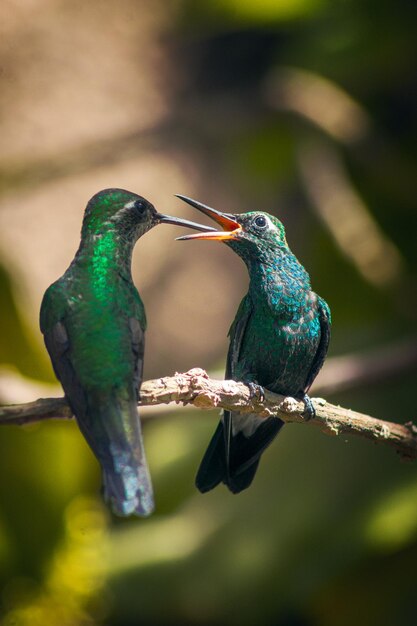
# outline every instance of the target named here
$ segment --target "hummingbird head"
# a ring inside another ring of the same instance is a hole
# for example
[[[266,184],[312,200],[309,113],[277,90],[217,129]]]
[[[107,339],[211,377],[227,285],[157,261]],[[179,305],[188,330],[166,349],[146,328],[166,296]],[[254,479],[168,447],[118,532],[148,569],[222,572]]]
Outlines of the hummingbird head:
[[[159,213],[151,203],[144,198],[134,193],[122,189],[113,188],[100,191],[91,198],[86,207],[82,229],[82,236],[97,235],[114,230],[135,241],[149,230],[158,224],[165,223],[201,230],[207,231],[207,227],[193,222]]]
[[[284,226],[276,217],[264,212],[256,211],[240,214],[223,213],[182,195],[177,195],[181,199],[213,219],[221,226],[223,230],[209,230],[197,234],[178,237],[178,240],[200,239],[222,241],[229,245],[240,256],[245,260],[254,259],[262,259],[271,254],[275,256],[280,249],[288,250]]]

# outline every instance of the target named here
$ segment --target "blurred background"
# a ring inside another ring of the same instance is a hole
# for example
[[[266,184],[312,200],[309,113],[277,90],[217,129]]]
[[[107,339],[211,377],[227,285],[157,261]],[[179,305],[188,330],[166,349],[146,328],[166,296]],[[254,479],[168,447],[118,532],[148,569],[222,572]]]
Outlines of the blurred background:
[[[329,302],[333,315],[333,335],[328,362],[317,380],[316,391],[335,403],[384,419],[403,422],[416,418],[417,322],[416,259],[417,234],[416,179],[417,105],[416,3],[367,0],[178,0],[171,2],[135,0],[3,0],[0,27],[0,403],[26,402],[41,396],[60,395],[38,328],[38,312],[44,289],[65,270],[77,249],[83,210],[89,198],[102,187],[123,187],[145,196],[162,211],[194,219],[201,217],[172,196],[179,192],[226,211],[268,210],[283,220],[290,246],[311,273],[313,288]],[[100,502],[98,466],[74,423],[53,421],[22,427],[2,427],[0,443],[0,598],[4,626],[264,625],[278,626],[401,626],[415,623],[417,583],[417,465],[401,462],[392,451],[358,439],[330,438],[309,427],[288,425],[263,457],[255,482],[249,490],[235,497],[221,487],[202,497],[193,486],[196,470],[219,415],[174,408],[145,420],[145,442],[158,505],[151,519],[115,520]],[[145,302],[149,319],[145,378],[153,378],[199,366],[221,377],[227,348],[227,331],[247,285],[247,272],[238,257],[220,243],[175,243],[180,229],[162,226],[145,235],[134,254],[134,277]]]

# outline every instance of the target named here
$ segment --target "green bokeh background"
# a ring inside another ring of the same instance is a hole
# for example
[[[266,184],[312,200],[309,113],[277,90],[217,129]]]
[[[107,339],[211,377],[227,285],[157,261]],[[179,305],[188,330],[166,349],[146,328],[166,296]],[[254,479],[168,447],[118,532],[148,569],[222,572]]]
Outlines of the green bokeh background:
[[[403,463],[392,451],[359,439],[329,438],[309,427],[289,425],[264,456],[254,484],[248,491],[234,497],[221,487],[202,497],[193,486],[195,471],[218,418],[211,413],[170,410],[145,424],[145,441],[157,499],[157,512],[148,520],[116,520],[105,509],[98,494],[100,479],[97,465],[74,423],[51,422],[23,427],[2,427],[0,443],[0,574],[2,614],[4,626],[164,625],[373,626],[407,626],[416,622],[417,566],[417,469],[414,463]],[[63,181],[105,164],[110,169],[151,142],[164,157],[174,148],[197,164],[194,168],[183,165],[191,185],[200,189],[200,200],[227,210],[262,208],[275,212],[284,221],[291,247],[310,272],[315,290],[331,304],[334,324],[331,357],[365,352],[415,337],[417,217],[416,196],[416,26],[417,4],[405,1],[248,0],[182,1],[171,4],[169,20],[163,20],[164,3],[155,4],[171,74],[161,76],[161,90],[169,86],[165,119],[145,136],[139,131],[94,144],[88,152],[49,153],[46,158],[2,159],[0,182],[5,204],[43,184]],[[36,311],[24,306],[24,284],[4,254],[0,274],[0,363],[28,378],[51,384],[54,379],[36,327]],[[383,419],[405,422],[416,417],[415,367],[379,381],[364,380],[327,398],[331,401]],[[217,317],[216,302],[211,303],[211,327],[201,326],[179,354],[177,346],[168,365],[155,353],[148,368],[148,377],[195,365],[214,371],[223,369],[226,345],[224,334],[231,320]],[[371,218],[382,246],[374,273],[367,273],[367,239],[361,255],[355,225],[361,224],[349,204],[338,225],[326,223],[320,196],[314,196],[315,166],[326,184],[326,158],[337,165],[340,176],[330,180],[329,192],[336,204],[341,185],[360,201],[361,213]],[[229,250],[222,253],[227,265],[219,299],[238,301],[245,288],[245,274]],[[188,278],[194,256],[200,255],[201,271],[210,273],[214,245],[194,246],[185,271],[183,298],[204,302],[204,289]],[[121,45],[120,24],[141,23],[142,3],[124,2],[120,7],[112,0],[105,5],[116,13]],[[164,266],[144,291],[151,308],[170,307],[163,297],[167,276]],[[222,343],[195,356],[192,351],[207,332],[207,337],[222,333]],[[73,24],[84,19],[80,5],[62,2],[62,20],[70,11]],[[339,106],[350,103],[340,126],[327,126]],[[298,88],[289,100],[288,77],[298,80]],[[97,15],[99,29],[100,2],[91,4]],[[315,117],[308,114],[316,93]],[[16,242],[1,241],[2,252]],[[343,252],[338,236],[348,245]],[[48,4],[38,4],[48,14]]]

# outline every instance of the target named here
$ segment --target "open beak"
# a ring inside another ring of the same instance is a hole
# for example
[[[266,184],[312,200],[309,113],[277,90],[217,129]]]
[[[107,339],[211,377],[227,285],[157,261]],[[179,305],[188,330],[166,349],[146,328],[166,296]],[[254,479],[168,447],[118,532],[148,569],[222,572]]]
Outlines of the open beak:
[[[197,201],[182,195],[176,194],[178,198],[196,208],[217,222],[223,229],[222,231],[216,230],[210,227],[206,227],[202,233],[178,237],[177,240],[201,239],[222,241],[236,239],[242,229],[241,225],[237,222],[232,214],[222,213]]]
[[[155,217],[158,223],[162,223],[169,224],[191,228],[200,231],[212,231],[216,232],[216,229],[187,220],[158,213],[156,213]]]

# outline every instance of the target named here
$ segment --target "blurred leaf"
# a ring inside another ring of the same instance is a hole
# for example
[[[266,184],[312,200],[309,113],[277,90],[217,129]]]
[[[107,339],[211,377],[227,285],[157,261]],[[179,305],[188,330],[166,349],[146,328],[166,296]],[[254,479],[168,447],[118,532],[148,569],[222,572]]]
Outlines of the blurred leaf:
[[[380,502],[370,516],[365,531],[365,538],[369,543],[371,547],[378,551],[395,551],[400,549],[416,540],[417,536],[417,482],[416,480],[389,495]]]
[[[210,2],[200,2],[198,9],[189,2],[189,11],[194,14],[207,15],[219,22],[224,19],[230,22],[256,25],[263,24],[268,24],[307,17],[313,15],[326,6],[327,0],[257,0],[257,3],[250,0],[214,0]]]
[[[0,311],[0,326],[1,330],[0,353],[0,364],[12,364],[18,367],[21,372],[27,376],[39,379],[50,379],[51,375],[51,369],[45,354],[38,349],[38,346],[32,339],[29,331],[22,320],[17,307],[13,293],[11,278],[2,265],[0,265],[0,298],[1,302]]]

